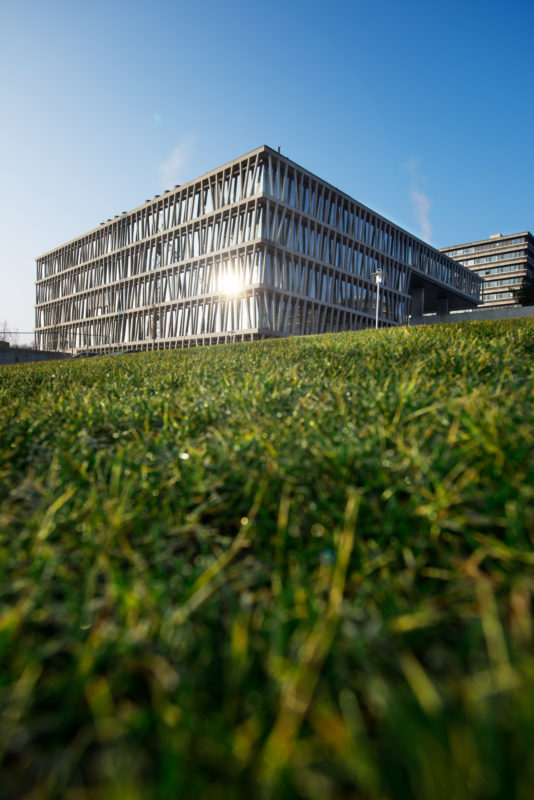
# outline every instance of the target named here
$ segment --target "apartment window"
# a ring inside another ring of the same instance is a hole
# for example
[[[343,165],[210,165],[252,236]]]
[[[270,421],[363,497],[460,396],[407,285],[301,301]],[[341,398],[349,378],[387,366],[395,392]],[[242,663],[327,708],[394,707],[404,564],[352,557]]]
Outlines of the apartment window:
[[[523,269],[523,265],[519,264],[513,264],[509,265],[505,265],[498,267],[489,268],[475,271],[479,276],[485,276],[497,274],[501,274],[511,272],[519,271]]]
[[[515,293],[508,291],[506,292],[488,294],[484,294],[484,302],[507,299],[515,298]]]
[[[490,280],[485,282],[485,286],[493,288],[494,287],[501,286],[516,285],[520,284],[522,279],[519,277],[515,277],[513,278],[507,278],[494,280]]]

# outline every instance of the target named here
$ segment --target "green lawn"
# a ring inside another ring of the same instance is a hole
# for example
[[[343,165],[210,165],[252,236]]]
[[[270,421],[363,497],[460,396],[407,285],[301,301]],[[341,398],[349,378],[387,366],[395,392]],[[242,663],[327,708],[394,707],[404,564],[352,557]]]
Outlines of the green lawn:
[[[532,596],[534,589],[534,319],[384,330],[0,368],[0,797],[93,800],[116,798],[370,800],[531,800],[534,790],[534,671]]]

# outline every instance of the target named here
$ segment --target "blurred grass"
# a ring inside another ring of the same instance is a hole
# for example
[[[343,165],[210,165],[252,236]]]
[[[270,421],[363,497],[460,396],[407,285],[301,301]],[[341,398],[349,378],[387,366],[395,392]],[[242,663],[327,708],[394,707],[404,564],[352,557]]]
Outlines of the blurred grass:
[[[534,582],[534,435],[533,384],[534,321],[518,320],[363,332],[160,353],[5,367],[0,372],[0,795],[7,798],[248,798],[469,800],[476,798],[531,800],[534,783],[534,669],[532,613]]]

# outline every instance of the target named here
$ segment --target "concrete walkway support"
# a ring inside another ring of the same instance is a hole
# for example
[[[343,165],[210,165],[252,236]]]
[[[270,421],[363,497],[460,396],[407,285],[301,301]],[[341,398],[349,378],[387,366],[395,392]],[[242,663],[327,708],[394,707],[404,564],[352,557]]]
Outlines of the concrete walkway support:
[[[459,322],[480,321],[488,321],[505,319],[524,318],[534,317],[534,306],[512,307],[481,308],[455,313],[441,314],[429,314],[417,316],[411,316],[410,321],[410,325],[422,325]]]

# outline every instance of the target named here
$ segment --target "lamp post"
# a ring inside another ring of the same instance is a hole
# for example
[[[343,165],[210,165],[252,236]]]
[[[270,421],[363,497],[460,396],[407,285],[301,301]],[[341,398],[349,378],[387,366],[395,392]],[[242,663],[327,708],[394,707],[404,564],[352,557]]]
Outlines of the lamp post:
[[[371,276],[375,278],[376,285],[377,289],[376,300],[376,311],[375,328],[378,328],[379,307],[380,303],[380,287],[382,283],[385,274],[381,268],[379,267],[377,271],[372,273]]]
[[[222,278],[220,282],[220,287],[222,292],[226,297],[226,301],[229,306],[228,309],[232,316],[231,323],[231,328],[228,335],[225,336],[225,342],[229,341],[231,343],[235,342],[235,326],[236,320],[234,315],[236,311],[235,306],[236,299],[242,292],[243,287],[239,273],[237,263],[233,264],[231,262],[230,268]]]

